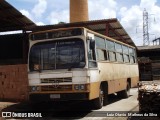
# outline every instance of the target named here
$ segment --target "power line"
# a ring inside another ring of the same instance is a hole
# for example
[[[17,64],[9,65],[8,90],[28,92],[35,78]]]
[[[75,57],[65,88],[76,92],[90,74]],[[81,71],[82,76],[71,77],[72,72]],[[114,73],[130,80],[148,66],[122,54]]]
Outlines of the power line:
[[[149,39],[148,26],[148,11],[147,13],[146,9],[144,9],[143,14],[143,45],[145,46],[151,44],[149,43]]]

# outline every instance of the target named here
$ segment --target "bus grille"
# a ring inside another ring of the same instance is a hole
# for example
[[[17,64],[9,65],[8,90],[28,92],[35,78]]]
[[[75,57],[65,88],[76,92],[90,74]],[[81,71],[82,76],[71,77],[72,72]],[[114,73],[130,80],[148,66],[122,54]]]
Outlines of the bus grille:
[[[72,89],[72,85],[60,85],[58,86],[51,85],[47,86],[41,86],[41,91],[71,91]]]
[[[72,78],[70,77],[66,78],[49,78],[41,79],[41,83],[61,83],[68,82],[72,82]]]

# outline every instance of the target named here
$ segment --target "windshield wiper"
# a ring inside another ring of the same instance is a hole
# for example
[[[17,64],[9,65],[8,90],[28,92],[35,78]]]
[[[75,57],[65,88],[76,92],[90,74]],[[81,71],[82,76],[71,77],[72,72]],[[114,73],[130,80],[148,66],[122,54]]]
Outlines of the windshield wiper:
[[[78,55],[74,57],[71,62],[72,62],[72,64],[68,69],[68,71],[72,71],[70,70],[77,65],[77,62],[76,61],[78,61],[79,55]],[[76,64],[74,63],[76,62]]]
[[[68,69],[68,71],[72,71],[70,70],[76,66],[80,66],[78,67],[83,66],[85,65],[85,62],[83,61],[81,62],[79,57],[82,57],[78,55],[73,58],[75,59],[72,59],[72,63],[73,63]],[[81,65],[81,63],[84,63],[84,64]],[[80,62],[77,62],[78,61]]]

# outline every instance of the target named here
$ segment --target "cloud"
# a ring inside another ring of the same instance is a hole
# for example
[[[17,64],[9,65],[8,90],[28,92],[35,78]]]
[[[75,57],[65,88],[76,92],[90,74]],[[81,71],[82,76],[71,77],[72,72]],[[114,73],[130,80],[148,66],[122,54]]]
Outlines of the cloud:
[[[37,22],[35,19],[33,14],[31,13],[29,13],[29,11],[22,9],[24,10],[20,10],[20,11],[23,15],[27,17],[31,20],[37,24],[35,25],[45,25],[43,22],[39,21]]]
[[[23,0],[23,2],[30,3],[36,3],[38,1],[36,0]],[[22,2],[22,0],[15,0],[18,2]],[[8,0],[8,1],[9,1],[10,0]]]
[[[47,8],[47,1],[45,0],[38,0],[38,4],[36,4],[32,10],[32,13],[37,17],[41,17],[44,12],[45,14],[45,12]]]
[[[33,18],[31,14],[30,12],[29,14],[29,11],[23,9],[19,11],[25,16],[32,20],[33,20]]]
[[[36,22],[37,25],[41,26],[46,25],[42,22]]]
[[[130,37],[134,40],[135,44],[141,44],[142,40],[140,41],[136,40],[140,37],[140,39],[142,35],[141,31],[142,33],[141,28],[142,30],[141,24],[142,26],[142,11],[139,6],[135,5],[130,8],[128,10],[126,7],[122,7],[119,12],[118,14],[121,16],[120,22],[127,32],[128,34],[129,32]]]
[[[145,8],[149,11],[151,11],[153,7],[154,7],[156,2],[158,1],[156,0],[141,0],[140,7],[144,9]]]
[[[29,10],[21,9],[20,12],[24,15],[30,19],[38,25],[45,25],[44,22],[40,21],[44,19],[39,18],[41,17],[43,13],[45,13],[47,7],[47,3],[46,0],[40,0],[36,1],[36,2],[32,10],[31,11],[30,13]],[[29,1],[31,0],[27,1],[29,0],[26,0],[26,2],[31,2]]]
[[[50,23],[51,24],[58,24],[60,22],[67,22],[68,24],[69,20],[69,10],[65,10],[61,11],[55,11],[51,12],[49,16],[48,15],[47,19]]]
[[[156,5],[157,0],[150,1],[152,0],[141,0],[140,4],[139,5],[135,5],[130,8],[123,7],[121,8],[120,9],[119,13],[118,13],[121,18],[120,21],[122,25],[129,34],[137,46],[143,45],[143,15],[144,7],[148,12],[148,17],[149,27],[148,31],[149,33],[149,37],[150,43],[156,37],[160,37],[159,34],[160,32],[159,27],[160,29],[160,24],[155,22],[160,20],[160,16],[157,15],[160,13],[160,7]]]
[[[100,1],[94,0],[89,0],[89,12],[90,20],[97,19],[106,19],[116,17],[117,3],[115,0],[106,0],[108,1],[104,0],[98,0]]]

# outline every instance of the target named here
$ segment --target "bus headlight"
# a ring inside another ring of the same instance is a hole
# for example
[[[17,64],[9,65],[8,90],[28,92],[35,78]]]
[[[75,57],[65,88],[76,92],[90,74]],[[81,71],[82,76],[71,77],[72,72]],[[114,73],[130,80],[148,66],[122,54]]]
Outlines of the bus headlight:
[[[83,85],[80,85],[80,90],[85,90],[85,85],[81,84]]]
[[[79,85],[74,85],[74,89],[77,90],[79,90]]]
[[[86,90],[86,85],[84,84],[77,84],[79,85],[74,85],[74,89],[77,90]]]
[[[34,86],[32,86],[31,89],[31,91],[36,91],[36,87]]]
[[[38,86],[31,86],[30,89],[31,92],[35,92],[40,90],[40,87]]]
[[[40,91],[40,87],[38,85],[36,88],[37,91]]]

